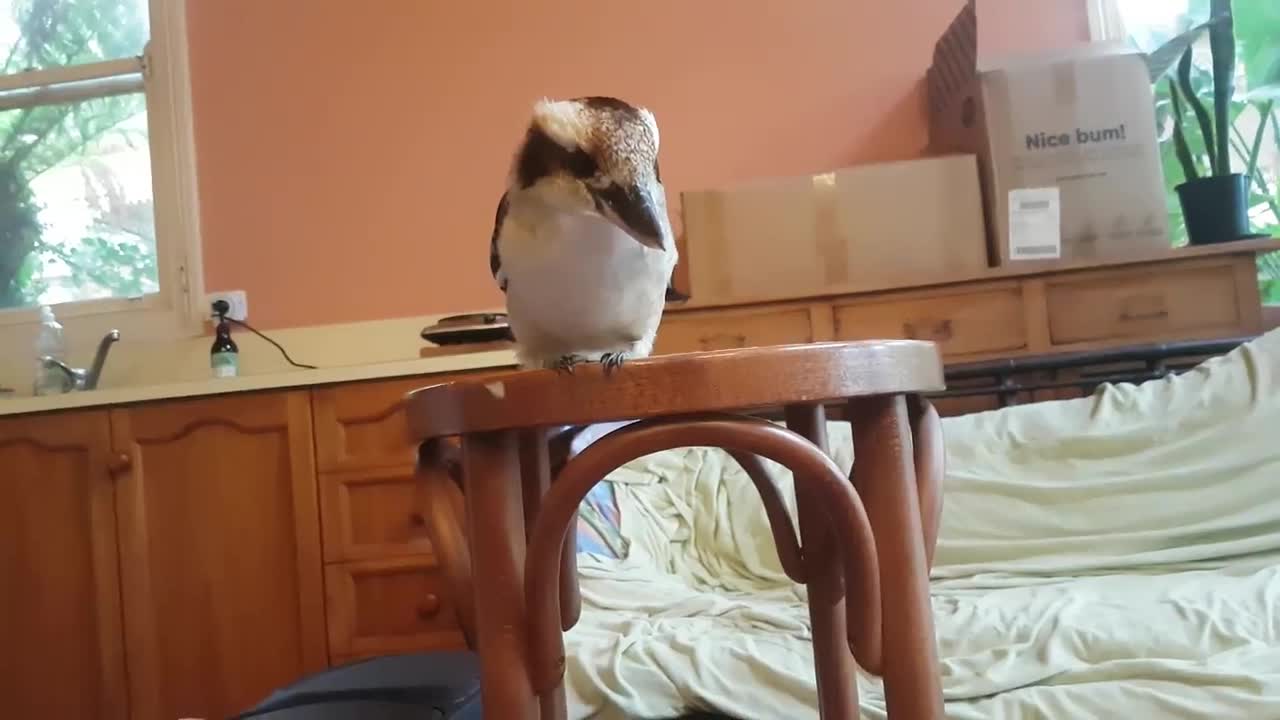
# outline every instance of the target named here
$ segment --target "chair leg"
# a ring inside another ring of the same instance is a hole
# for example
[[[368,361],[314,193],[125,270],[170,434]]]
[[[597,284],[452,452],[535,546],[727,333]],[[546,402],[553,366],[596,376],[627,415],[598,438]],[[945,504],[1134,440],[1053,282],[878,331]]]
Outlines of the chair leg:
[[[884,638],[883,675],[888,716],[894,720],[942,720],[944,713],[928,579],[928,563],[919,496],[916,484],[911,432],[905,398],[899,395],[855,399],[849,402],[850,418],[854,428],[855,483],[866,508],[876,539],[881,580]]]
[[[520,431],[520,459],[526,540],[533,529],[543,498],[551,484],[551,468],[548,432],[542,429],[527,429]],[[576,534],[572,530],[566,534],[561,559],[560,581],[561,627],[567,631],[579,620],[581,606],[576,563]],[[564,684],[559,684],[539,696],[542,720],[565,720],[567,712]]]
[[[526,533],[531,533],[544,496],[549,488],[553,478],[550,449],[546,430],[521,430],[520,437],[520,456]],[[577,551],[576,532],[572,530],[565,535],[561,558],[561,629],[567,631],[577,624],[581,611],[581,596],[576,561]],[[572,528],[576,527],[576,516]]]
[[[932,569],[943,508],[943,497],[942,486],[945,468],[945,452],[939,415],[931,403],[924,397],[917,395],[909,397],[908,404],[914,455],[914,463],[928,567]]]
[[[468,480],[465,494],[473,564],[484,571],[473,574],[476,649],[480,659],[484,714],[485,720],[538,720],[541,712],[530,681],[527,619],[525,606],[524,577],[526,546],[517,432],[509,431],[466,435],[463,440],[464,472]]]
[[[450,590],[457,599],[457,618],[469,648],[475,648],[474,594],[471,579],[471,560],[465,529],[465,504],[462,491],[442,468],[428,465],[420,465],[417,472],[418,480],[427,496],[428,516],[426,520],[433,549],[449,584]]]
[[[820,719],[825,720],[857,720],[859,713],[856,665],[848,644],[843,577],[833,535],[824,510],[812,492],[807,492],[797,483],[797,507],[808,592]],[[819,405],[787,407],[785,416],[787,427],[807,439],[825,453],[829,454],[824,408]]]

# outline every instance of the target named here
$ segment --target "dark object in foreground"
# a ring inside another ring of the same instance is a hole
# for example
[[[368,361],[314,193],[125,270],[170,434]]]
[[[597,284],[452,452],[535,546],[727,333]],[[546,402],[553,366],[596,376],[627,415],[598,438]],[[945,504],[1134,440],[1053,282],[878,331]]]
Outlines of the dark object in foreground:
[[[338,666],[305,678],[274,693],[257,706],[232,720],[481,720],[483,716],[479,677],[479,663],[473,652],[457,651],[385,656]],[[667,720],[739,720],[728,716],[707,712],[696,712]]]
[[[483,716],[480,698],[479,663],[473,652],[457,651],[384,656],[339,666],[311,675],[275,692],[254,708],[238,716],[234,720],[481,720]]]
[[[446,317],[422,329],[420,336],[425,340],[441,346],[491,342],[513,340],[505,313],[474,313]]]

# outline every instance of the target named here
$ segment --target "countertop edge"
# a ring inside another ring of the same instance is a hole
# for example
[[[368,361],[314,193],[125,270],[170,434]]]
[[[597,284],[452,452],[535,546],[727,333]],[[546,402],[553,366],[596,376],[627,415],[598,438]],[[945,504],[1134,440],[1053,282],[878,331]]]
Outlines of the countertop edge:
[[[364,365],[335,367],[245,376],[235,378],[202,380],[120,388],[113,388],[43,397],[0,398],[0,417],[113,406],[259,391],[293,389],[371,380],[396,378],[515,366],[515,353],[508,349]]]

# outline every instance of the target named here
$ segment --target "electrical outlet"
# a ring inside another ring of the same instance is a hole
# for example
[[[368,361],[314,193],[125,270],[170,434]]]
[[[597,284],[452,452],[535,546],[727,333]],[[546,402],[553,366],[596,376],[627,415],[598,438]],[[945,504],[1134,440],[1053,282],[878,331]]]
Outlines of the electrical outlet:
[[[242,321],[247,321],[248,313],[247,293],[243,290],[226,291],[211,293],[206,296],[206,304],[209,308],[212,316],[212,304],[220,299],[226,301],[230,307],[227,316],[232,319]]]

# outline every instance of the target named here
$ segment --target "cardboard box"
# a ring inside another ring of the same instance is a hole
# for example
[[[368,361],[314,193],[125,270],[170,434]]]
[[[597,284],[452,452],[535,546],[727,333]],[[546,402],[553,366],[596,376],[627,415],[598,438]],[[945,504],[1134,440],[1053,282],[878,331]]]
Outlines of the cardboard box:
[[[928,78],[931,153],[973,152],[979,156],[992,265],[1052,266],[1055,261],[1117,258],[1169,248],[1169,230],[1150,74],[1146,55],[1109,44],[1035,55],[981,68],[978,60],[976,7],[971,0],[937,43]]]
[[[723,189],[681,193],[691,305],[710,305],[808,297],[888,288],[974,276],[987,270],[981,201],[976,158],[970,154],[851,167],[812,176],[759,180]]]

